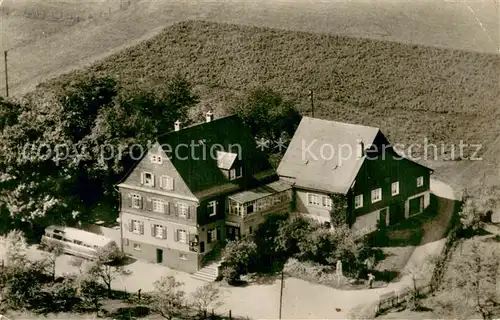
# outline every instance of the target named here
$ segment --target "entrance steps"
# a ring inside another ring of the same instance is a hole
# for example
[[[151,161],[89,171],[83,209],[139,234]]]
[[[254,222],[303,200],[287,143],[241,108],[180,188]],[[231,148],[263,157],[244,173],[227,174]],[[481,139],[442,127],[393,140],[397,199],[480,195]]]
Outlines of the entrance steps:
[[[195,279],[207,282],[213,282],[217,279],[218,275],[218,270],[220,263],[216,262],[207,265],[193,274],[192,275],[191,277]]]

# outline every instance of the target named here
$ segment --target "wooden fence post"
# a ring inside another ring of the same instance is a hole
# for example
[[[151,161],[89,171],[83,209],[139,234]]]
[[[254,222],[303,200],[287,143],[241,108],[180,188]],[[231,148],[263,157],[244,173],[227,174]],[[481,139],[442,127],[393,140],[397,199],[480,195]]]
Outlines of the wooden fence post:
[[[205,308],[203,311],[203,319],[207,319],[207,311]]]
[[[229,312],[229,320],[232,320],[232,314],[230,309]]]

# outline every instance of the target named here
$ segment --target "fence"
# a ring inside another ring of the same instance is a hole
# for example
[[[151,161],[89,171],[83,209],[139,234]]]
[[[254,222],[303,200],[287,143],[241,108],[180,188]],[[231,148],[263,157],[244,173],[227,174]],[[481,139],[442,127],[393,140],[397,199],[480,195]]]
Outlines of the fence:
[[[450,257],[457,243],[458,234],[460,227],[458,215],[454,214],[447,232],[448,235],[444,246],[439,257],[434,266],[431,278],[426,285],[417,286],[416,291],[419,296],[426,296],[432,293],[440,286],[444,273],[446,263]],[[380,296],[378,304],[375,306],[374,315],[377,315],[392,308],[400,306],[407,301],[411,294],[413,294],[413,290],[409,288],[406,288],[400,291],[387,293]]]

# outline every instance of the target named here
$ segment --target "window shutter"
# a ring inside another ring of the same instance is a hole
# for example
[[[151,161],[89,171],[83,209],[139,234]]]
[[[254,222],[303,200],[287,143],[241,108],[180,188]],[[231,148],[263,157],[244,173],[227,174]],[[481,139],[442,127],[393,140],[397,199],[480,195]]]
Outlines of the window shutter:
[[[152,187],[155,187],[155,180],[156,178],[154,174],[151,174]]]
[[[174,215],[177,216],[179,215],[178,207],[178,203],[175,203],[174,208]]]
[[[174,241],[175,241],[177,242],[179,238],[179,230],[176,229],[174,233]]]
[[[140,209],[143,209],[143,198],[141,195],[139,198],[139,205]]]
[[[128,207],[132,207],[132,195],[129,193],[126,200]]]
[[[168,207],[169,203],[167,202],[165,203],[163,203],[163,213],[169,214],[169,209]]]
[[[125,238],[124,240],[124,244],[125,246],[129,246],[129,239]]]
[[[165,177],[161,176],[159,178],[159,187],[163,189],[164,188],[165,188],[164,184],[163,182],[164,178]]]
[[[162,227],[162,235],[163,239],[167,239],[167,231],[166,227]]]
[[[142,222],[140,222],[140,233],[143,234],[144,234],[144,223]]]
[[[129,232],[133,232],[133,220],[129,220]]]
[[[174,180],[173,178],[169,178],[170,183],[169,188],[170,190],[174,190]]]
[[[147,210],[152,211],[152,199],[148,197],[146,200],[146,206]]]
[[[153,224],[151,224],[151,236],[154,237],[155,237],[155,225]]]
[[[216,230],[216,240],[218,240],[218,242],[221,238],[221,232],[220,227],[217,227]]]
[[[187,207],[187,212],[186,217],[187,219],[191,219],[190,218],[192,207],[190,206]]]
[[[144,180],[145,176],[144,178],[144,173],[141,173],[141,184],[144,184],[145,180],[144,182],[145,178]]]
[[[212,230],[208,230],[207,233],[207,243],[211,243],[212,234]]]

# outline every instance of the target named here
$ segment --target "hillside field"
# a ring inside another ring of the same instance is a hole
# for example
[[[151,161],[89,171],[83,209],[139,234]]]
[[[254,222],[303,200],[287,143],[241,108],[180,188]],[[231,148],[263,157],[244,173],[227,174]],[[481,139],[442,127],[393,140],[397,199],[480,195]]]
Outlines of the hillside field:
[[[427,147],[428,160],[441,160],[451,157],[450,150],[456,144],[456,158],[460,141],[466,144],[482,144],[481,155],[500,133],[499,85],[500,55],[443,49],[381,41],[350,38],[198,21],[189,21],[174,25],[155,37],[94,64],[89,68],[67,74],[39,87],[56,86],[68,81],[92,74],[114,76],[125,87],[153,88],[162,86],[169,77],[178,72],[186,75],[201,95],[203,106],[214,108],[219,115],[224,114],[228,104],[234,103],[249,90],[260,85],[266,85],[297,101],[304,115],[310,115],[308,89],[313,89],[315,97],[315,117],[344,121],[380,127],[393,143],[416,144],[412,151],[413,156],[423,156],[425,142],[437,144],[437,158],[434,158],[434,149]],[[467,147],[464,156],[471,156],[477,147]]]

